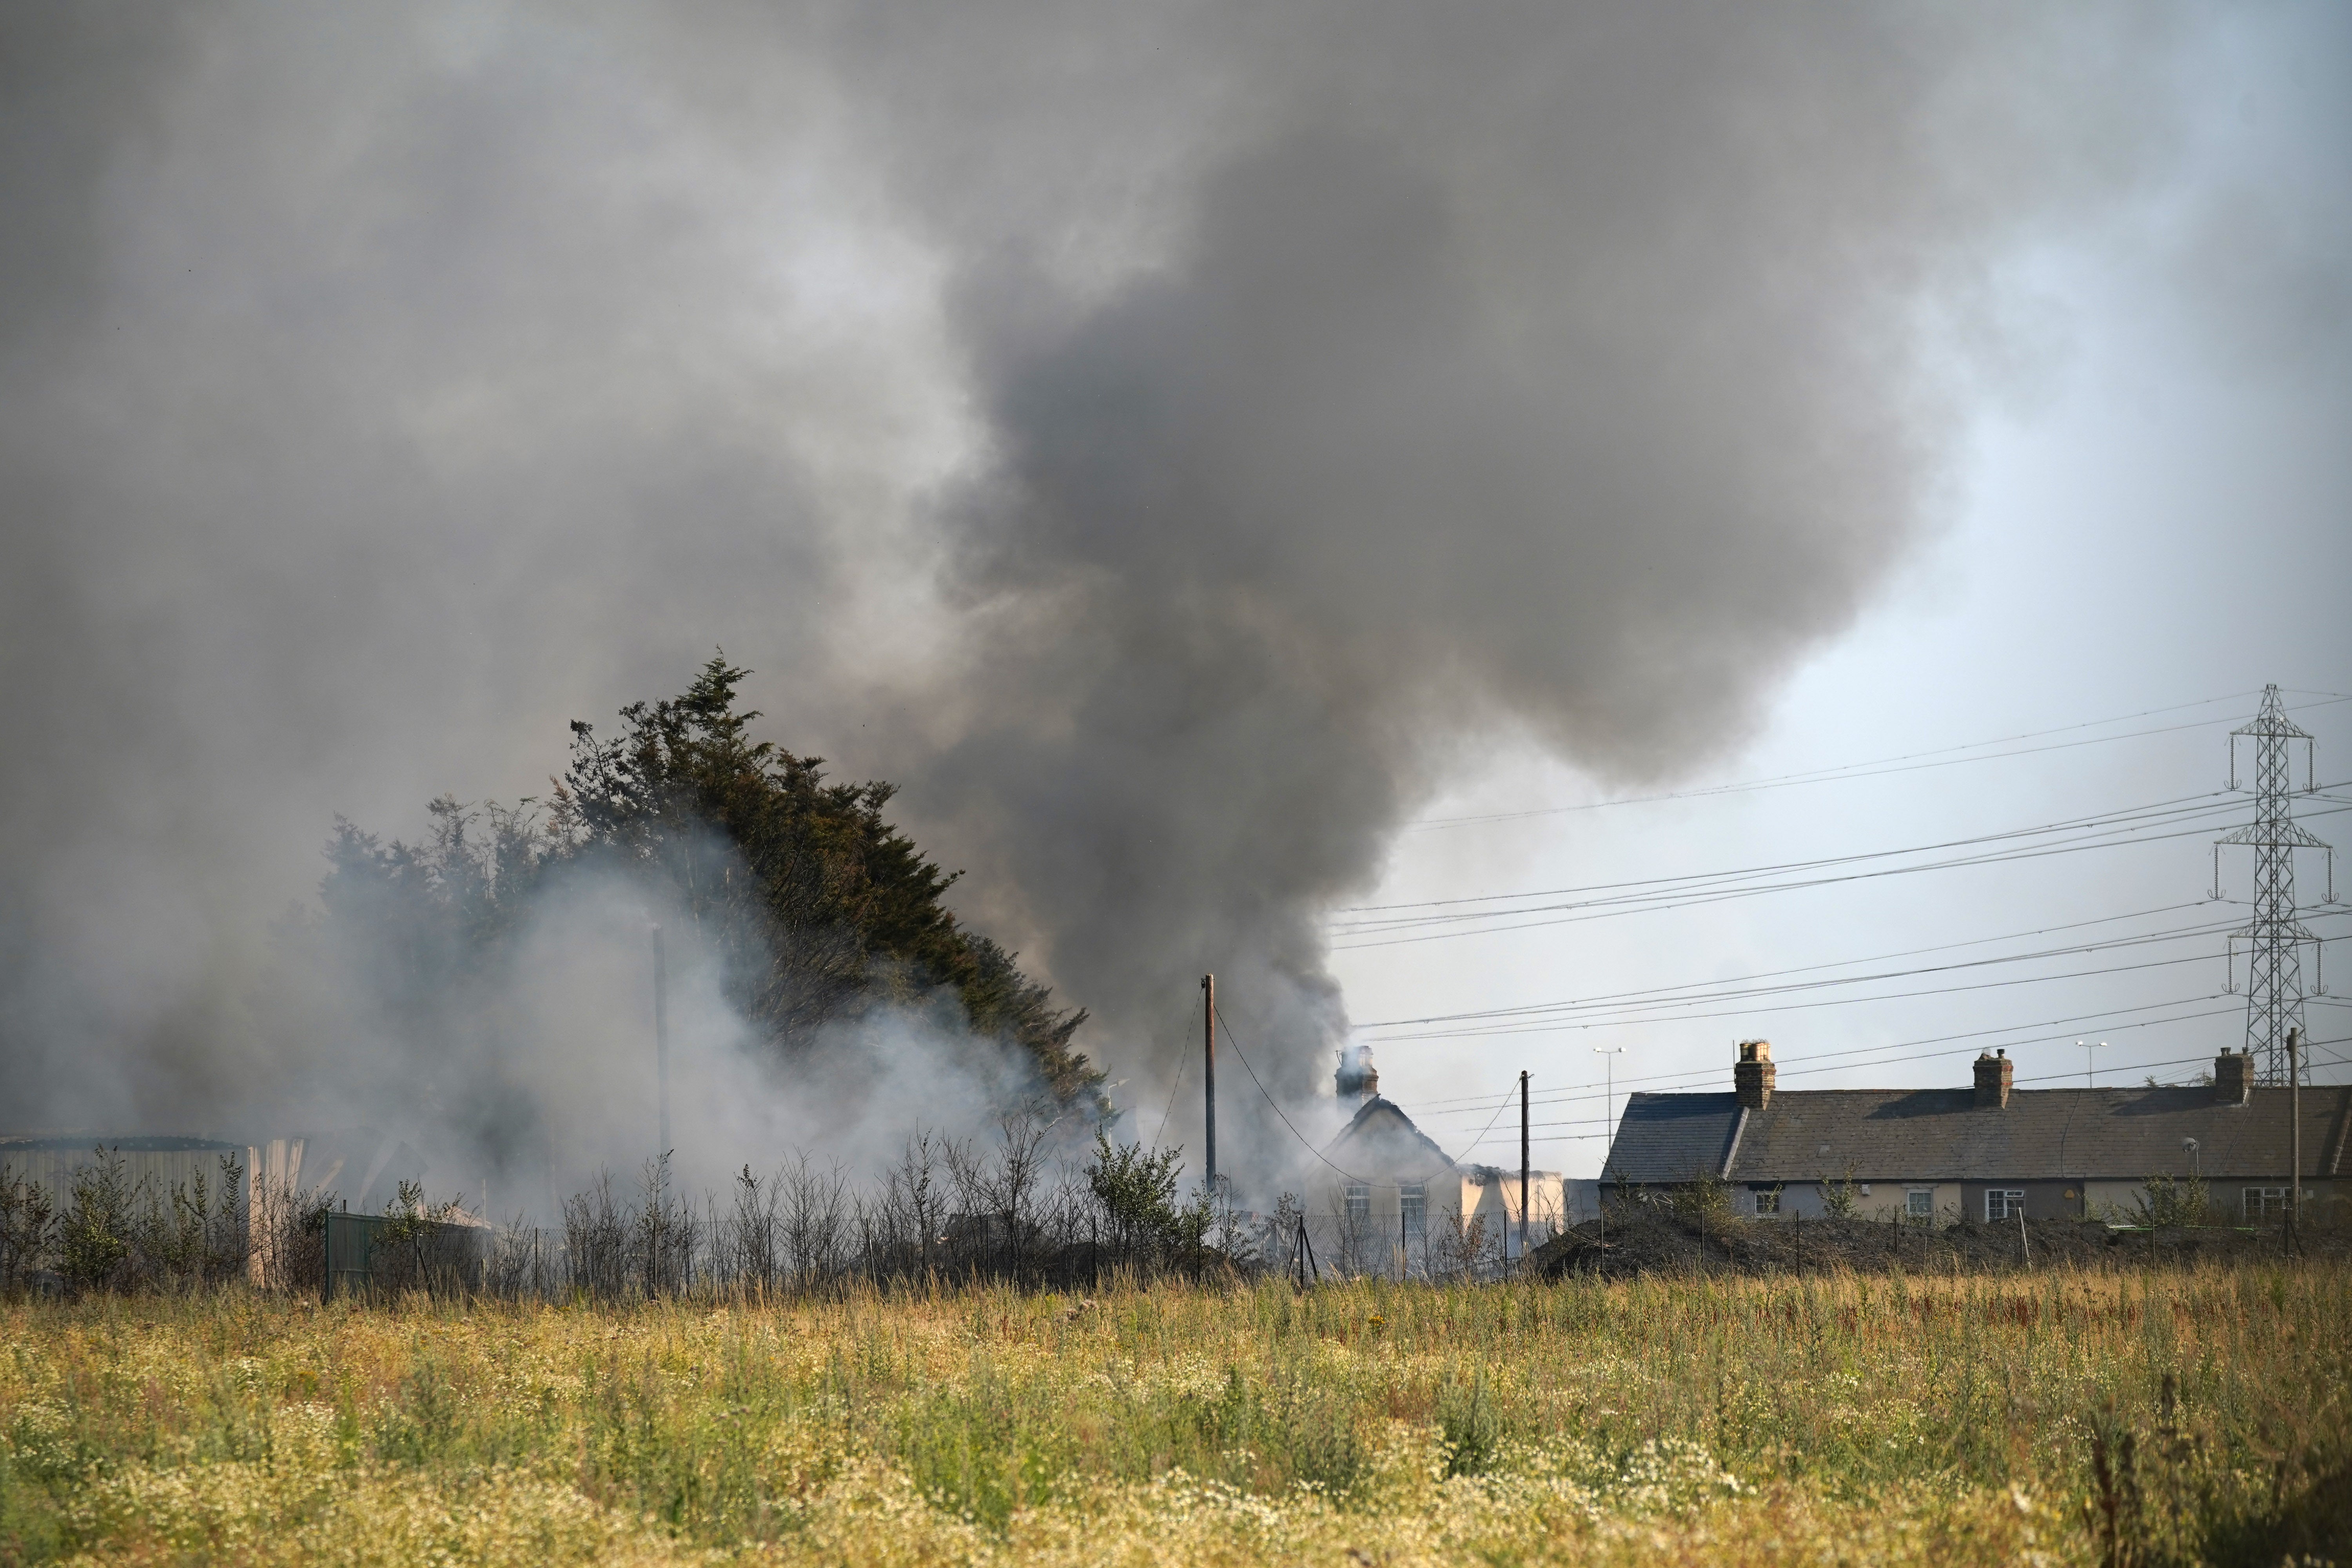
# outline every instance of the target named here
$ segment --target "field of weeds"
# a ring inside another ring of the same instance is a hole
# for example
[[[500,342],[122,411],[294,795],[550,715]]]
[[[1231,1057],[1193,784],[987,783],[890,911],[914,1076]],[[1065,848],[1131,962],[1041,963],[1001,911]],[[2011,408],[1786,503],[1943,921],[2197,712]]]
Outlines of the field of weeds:
[[[330,1306],[243,1292],[0,1306],[0,1561],[492,1563],[726,1561],[838,1563],[2263,1563],[2346,1558],[2352,1546],[2352,1268],[2328,1261],[2219,1268],[1423,1286],[1150,1286],[1080,1297],[978,1288],[614,1308],[439,1302]]]

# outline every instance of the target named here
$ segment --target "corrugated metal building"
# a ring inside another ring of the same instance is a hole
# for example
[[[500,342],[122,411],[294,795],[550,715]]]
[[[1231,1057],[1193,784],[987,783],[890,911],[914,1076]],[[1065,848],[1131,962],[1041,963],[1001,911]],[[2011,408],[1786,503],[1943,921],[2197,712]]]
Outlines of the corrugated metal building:
[[[60,1212],[68,1203],[74,1171],[98,1163],[100,1148],[120,1153],[128,1180],[136,1187],[142,1184],[167,1205],[174,1185],[193,1194],[201,1180],[210,1204],[217,1208],[223,1189],[223,1158],[232,1158],[243,1173],[247,1146],[212,1139],[165,1136],[105,1137],[95,1134],[0,1136],[0,1174],[36,1183],[47,1189]]]

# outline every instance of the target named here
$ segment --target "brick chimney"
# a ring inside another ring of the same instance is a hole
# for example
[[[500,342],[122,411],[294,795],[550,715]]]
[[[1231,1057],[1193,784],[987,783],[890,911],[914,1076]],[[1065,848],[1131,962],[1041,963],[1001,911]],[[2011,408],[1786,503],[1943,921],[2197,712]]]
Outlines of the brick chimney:
[[[1367,1100],[1378,1095],[1379,1078],[1369,1046],[1351,1045],[1342,1048],[1339,1054],[1339,1064],[1335,1075],[1335,1089],[1342,1100]]]
[[[2003,1047],[1997,1055],[1980,1054],[1974,1061],[1974,1102],[1977,1108],[2005,1109],[2011,1089],[2013,1078],[2013,1063],[2007,1058]]]
[[[2253,1059],[2249,1052],[2233,1053],[2225,1048],[2214,1060],[2214,1093],[2217,1103],[2242,1106],[2250,1102],[2253,1076]]]
[[[1735,1086],[1739,1105],[1748,1109],[1760,1110],[1768,1105],[1775,1086],[1776,1071],[1769,1041],[1759,1039],[1738,1043],[1738,1058],[1735,1067]]]

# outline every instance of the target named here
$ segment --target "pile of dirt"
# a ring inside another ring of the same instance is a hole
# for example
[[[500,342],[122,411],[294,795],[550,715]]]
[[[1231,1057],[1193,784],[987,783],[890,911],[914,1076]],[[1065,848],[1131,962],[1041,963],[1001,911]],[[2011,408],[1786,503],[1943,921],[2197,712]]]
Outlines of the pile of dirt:
[[[1585,1277],[1609,1279],[1706,1272],[1761,1275],[1824,1271],[1989,1272],[2052,1267],[2133,1267],[2194,1260],[2252,1260],[2280,1258],[2284,1245],[2279,1230],[2217,1227],[2116,1228],[2103,1223],[2060,1219],[1926,1226],[1868,1219],[1790,1216],[1767,1219],[1689,1215],[1663,1202],[1612,1203],[1604,1217],[1570,1229],[1529,1253],[1529,1264],[1543,1278]],[[2352,1237],[2334,1229],[2306,1235],[2302,1250],[2310,1255],[2352,1255]]]

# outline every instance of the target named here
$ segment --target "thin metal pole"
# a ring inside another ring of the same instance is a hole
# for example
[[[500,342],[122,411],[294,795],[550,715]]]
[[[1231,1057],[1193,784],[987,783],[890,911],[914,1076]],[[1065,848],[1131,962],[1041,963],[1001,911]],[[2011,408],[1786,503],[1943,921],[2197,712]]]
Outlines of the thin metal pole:
[[[666,1003],[666,956],[663,928],[656,923],[651,931],[654,969],[654,1008],[656,1052],[658,1126],[659,1142],[656,1156],[667,1155],[671,1150],[668,1085],[668,1051]]]
[[[1523,1263],[1528,1252],[1529,1144],[1528,1072],[1523,1068],[1518,1077],[1521,1106],[1519,1190],[1519,1257]]]
[[[2286,1055],[2290,1080],[2291,1161],[2288,1217],[2289,1232],[2293,1246],[2299,1251],[2302,1192],[2301,1131],[2299,1101],[2301,1027],[2290,1027],[2286,1036]]]
[[[1204,1000],[1204,1086],[1205,1126],[1204,1140],[1207,1190],[1213,1199],[1217,1179],[1215,1070],[1216,1020],[1214,978],[1212,973],[1202,977],[1202,985]]]

